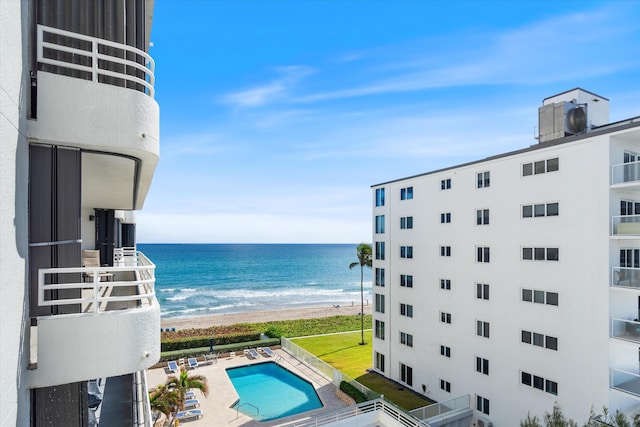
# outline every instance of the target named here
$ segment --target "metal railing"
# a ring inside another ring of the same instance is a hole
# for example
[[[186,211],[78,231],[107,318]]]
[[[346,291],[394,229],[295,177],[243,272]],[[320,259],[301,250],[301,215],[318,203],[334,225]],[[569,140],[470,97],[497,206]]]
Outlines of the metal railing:
[[[382,413],[391,418],[397,421],[398,425],[409,427],[430,427],[428,423],[420,420],[409,415],[394,405],[380,398],[366,402],[331,411],[325,412],[315,417],[305,419],[279,425],[278,427],[316,427],[328,425],[341,421],[352,418],[372,413],[377,413],[377,418]]]
[[[154,75],[155,63],[151,56],[139,49],[128,45],[42,25],[37,25],[37,61],[42,64],[46,64],[68,70],[82,73],[92,81],[132,88],[127,82],[133,85],[133,89],[145,93],[153,99],[155,79]],[[111,78],[126,84],[120,84],[110,82]]]
[[[631,162],[614,165],[611,168],[611,185],[617,184],[635,182],[640,181],[640,160],[635,162]]]
[[[409,411],[409,414],[421,420],[426,420],[430,418],[454,411],[470,408],[471,406],[470,399],[470,395],[466,395],[455,398],[419,408]]]
[[[611,236],[623,236],[627,235],[636,236],[640,235],[640,215],[623,215],[619,216],[612,216],[611,223]]]
[[[291,355],[313,370],[328,378],[333,383],[339,386],[340,382],[345,381],[349,383],[363,393],[367,399],[372,400],[382,395],[370,389],[313,355],[292,342],[288,338],[281,337],[281,348]]]
[[[76,305],[81,305],[83,313],[98,313],[106,311],[108,304],[117,302],[131,304],[136,307],[152,305],[155,298],[155,265],[141,252],[136,252],[136,266],[94,267],[42,268],[38,270],[38,306],[51,306],[64,309],[65,306]],[[113,278],[111,281],[101,281],[105,277]],[[127,292],[118,292],[119,288]]]

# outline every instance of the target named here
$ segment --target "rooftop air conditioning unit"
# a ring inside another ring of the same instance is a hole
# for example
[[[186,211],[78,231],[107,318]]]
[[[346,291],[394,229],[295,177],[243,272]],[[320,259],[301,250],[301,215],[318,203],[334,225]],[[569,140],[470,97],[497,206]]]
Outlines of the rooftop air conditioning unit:
[[[539,108],[539,136],[540,142],[546,142],[562,138],[566,136],[580,134],[587,131],[588,125],[587,104],[578,104],[576,100],[570,101],[562,101],[545,105]]]
[[[488,419],[484,417],[479,417],[477,421],[477,426],[480,427],[492,427],[492,422]]]

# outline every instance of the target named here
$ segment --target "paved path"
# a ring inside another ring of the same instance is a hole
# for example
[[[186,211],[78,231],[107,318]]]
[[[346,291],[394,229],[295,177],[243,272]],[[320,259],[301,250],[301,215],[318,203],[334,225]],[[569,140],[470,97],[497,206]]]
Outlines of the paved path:
[[[275,426],[299,419],[304,419],[323,412],[348,406],[335,396],[336,386],[323,376],[310,369],[281,349],[274,350],[277,356],[282,356],[281,365],[312,383],[323,404],[323,408],[308,412],[267,422],[258,422],[247,416],[240,413],[230,407],[237,401],[238,396],[226,373],[227,368],[268,361],[272,361],[276,358],[261,356],[257,359],[251,359],[243,355],[237,355],[232,358],[221,358],[214,364],[200,366],[191,372],[207,376],[210,391],[208,397],[204,397],[200,391],[196,390],[196,396],[200,401],[204,416],[201,420],[183,421],[179,425],[190,427],[223,427],[227,426],[232,427],[268,427]],[[167,375],[164,368],[147,370],[148,385],[150,389],[157,385],[166,382]]]

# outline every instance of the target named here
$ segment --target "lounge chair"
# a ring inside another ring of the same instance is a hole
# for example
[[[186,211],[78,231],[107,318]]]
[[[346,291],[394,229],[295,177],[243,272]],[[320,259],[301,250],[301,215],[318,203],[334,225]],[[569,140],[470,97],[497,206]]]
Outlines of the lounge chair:
[[[271,357],[275,356],[275,354],[269,347],[265,347],[261,350],[268,356]]]
[[[195,399],[196,397],[195,392],[192,390],[190,390],[185,392],[185,398],[188,399]]]
[[[251,348],[246,350],[245,349],[245,354],[249,357],[253,359],[259,358],[260,356],[256,349]]]
[[[200,403],[198,399],[187,399],[184,401],[184,405],[185,409],[192,409],[200,406]]]
[[[100,260],[100,250],[82,250],[82,263],[83,267],[101,267]],[[99,282],[106,278],[106,281],[113,281],[113,274],[106,272],[98,272]],[[83,275],[83,279],[86,283],[86,281],[93,281],[94,276],[94,272],[84,272]]]
[[[188,364],[189,368],[194,369],[198,367],[198,363],[196,358],[188,358]]]
[[[167,362],[168,369],[170,373],[175,373],[179,371],[179,369],[176,361],[171,361]]]
[[[199,419],[203,417],[203,411],[200,409],[190,409],[192,410],[187,410],[178,412],[176,415],[176,419],[180,420],[195,419]]]

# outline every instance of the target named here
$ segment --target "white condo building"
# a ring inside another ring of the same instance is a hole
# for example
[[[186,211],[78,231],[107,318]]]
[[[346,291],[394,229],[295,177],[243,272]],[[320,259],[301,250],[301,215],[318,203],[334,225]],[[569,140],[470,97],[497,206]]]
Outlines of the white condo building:
[[[19,0],[1,0],[0,9],[0,426],[92,426],[99,418],[101,426],[151,425],[144,370],[154,364],[160,356],[160,309],[154,293],[154,264],[136,249],[134,211],[142,209],[159,157],[159,107],[154,98],[154,63],[148,52],[153,0]]]
[[[539,142],[527,148],[440,170],[373,185],[374,367],[379,373],[439,402],[469,393],[476,425],[514,427],[529,413],[540,417],[558,402],[566,416],[584,423],[592,407],[598,412],[603,406],[631,414],[640,411],[640,156],[640,117],[609,124],[609,99],[578,88],[545,99],[539,110]]]

